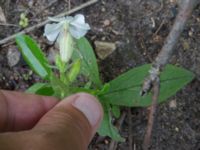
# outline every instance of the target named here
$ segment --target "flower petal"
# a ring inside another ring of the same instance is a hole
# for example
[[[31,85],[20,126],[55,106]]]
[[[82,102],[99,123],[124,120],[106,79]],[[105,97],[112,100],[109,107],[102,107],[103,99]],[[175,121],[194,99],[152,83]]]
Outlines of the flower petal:
[[[48,40],[54,42],[57,38],[60,32],[62,25],[63,24],[58,23],[54,23],[52,24],[46,24],[45,27],[44,32],[44,36],[46,36]]]
[[[78,14],[74,16],[74,18],[73,22],[77,22],[81,24],[84,24],[85,23],[85,19],[84,15],[80,14]]]
[[[84,36],[90,28],[89,24],[85,23],[85,19],[83,15],[81,14],[77,14],[79,15],[76,15],[72,21],[71,20],[69,30],[73,37],[77,39],[78,39]]]
[[[68,23],[72,21],[74,18],[75,17],[68,16],[66,17],[65,18],[65,19]]]
[[[71,34],[74,38],[79,39],[84,36],[87,32],[89,30],[85,29],[87,30],[79,28],[78,28],[75,26],[71,26],[70,25],[69,30]]]

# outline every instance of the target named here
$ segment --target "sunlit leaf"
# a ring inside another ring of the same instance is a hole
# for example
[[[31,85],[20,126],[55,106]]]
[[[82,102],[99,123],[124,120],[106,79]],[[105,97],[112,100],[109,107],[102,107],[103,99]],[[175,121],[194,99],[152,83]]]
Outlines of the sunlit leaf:
[[[30,37],[26,35],[18,35],[16,38],[16,42],[23,56],[23,57],[27,63],[31,68],[33,70],[41,77],[45,79],[50,79],[51,74],[52,72],[50,68],[48,67],[51,65],[49,65],[47,60],[44,54],[39,47],[35,41]]]

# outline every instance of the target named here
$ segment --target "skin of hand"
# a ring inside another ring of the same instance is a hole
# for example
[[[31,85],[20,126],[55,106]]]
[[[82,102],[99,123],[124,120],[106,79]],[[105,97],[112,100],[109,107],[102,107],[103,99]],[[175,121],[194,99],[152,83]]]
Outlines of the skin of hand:
[[[30,94],[0,90],[0,149],[3,150],[71,150],[86,150],[90,142],[96,131],[99,126],[103,116],[103,111],[101,105],[94,96],[84,93],[79,93],[68,97],[60,101],[53,97],[41,96]]]

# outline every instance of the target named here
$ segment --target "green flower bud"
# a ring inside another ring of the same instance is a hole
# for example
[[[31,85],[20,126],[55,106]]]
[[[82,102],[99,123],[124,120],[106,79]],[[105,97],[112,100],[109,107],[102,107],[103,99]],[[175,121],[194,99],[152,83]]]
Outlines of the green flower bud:
[[[64,30],[61,34],[58,40],[60,51],[60,56],[62,61],[64,62],[68,62],[70,59],[72,55],[74,47],[73,48],[74,44],[74,40],[70,33],[68,32],[67,28],[64,28]]]

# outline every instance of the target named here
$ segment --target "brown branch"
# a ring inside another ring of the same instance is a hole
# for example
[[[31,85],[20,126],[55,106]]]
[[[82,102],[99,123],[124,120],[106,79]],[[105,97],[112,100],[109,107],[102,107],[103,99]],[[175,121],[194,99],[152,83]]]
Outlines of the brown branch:
[[[148,123],[146,131],[145,137],[144,137],[143,150],[148,150],[149,147],[151,142],[151,137],[154,121],[154,119],[156,115],[156,108],[159,95],[159,91],[160,87],[159,78],[156,78],[153,83],[153,87],[152,91],[153,89],[152,93],[153,91],[152,101],[152,105],[150,107],[150,113],[148,119]]]
[[[13,39],[18,35],[20,34],[24,34],[32,31],[43,26],[48,23],[51,22],[51,21],[47,19],[47,20],[44,21],[30,27],[25,29],[22,31],[12,35],[2,40],[0,40],[0,45],[2,45]],[[53,17],[62,17],[73,13],[80,10],[93,4],[99,1],[97,0],[91,0],[83,4],[68,11],[60,14],[56,16]]]
[[[151,69],[149,71],[149,75],[145,80],[141,91],[141,95],[143,95],[147,93],[150,90],[155,79],[159,77],[160,72],[165,66],[168,62],[170,58],[172,55],[175,45],[177,42],[180,36],[181,32],[182,32],[187,21],[192,12],[193,8],[199,3],[199,0],[182,0],[182,2],[179,9],[179,12],[175,20],[175,22],[169,34],[164,43],[164,45],[161,50],[156,59],[152,65]]]

